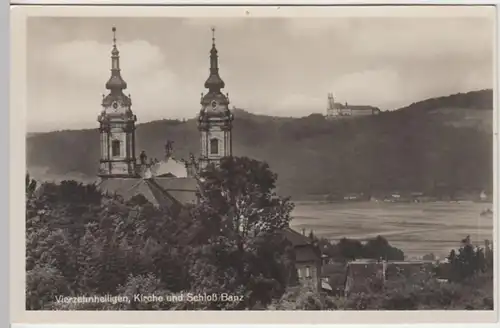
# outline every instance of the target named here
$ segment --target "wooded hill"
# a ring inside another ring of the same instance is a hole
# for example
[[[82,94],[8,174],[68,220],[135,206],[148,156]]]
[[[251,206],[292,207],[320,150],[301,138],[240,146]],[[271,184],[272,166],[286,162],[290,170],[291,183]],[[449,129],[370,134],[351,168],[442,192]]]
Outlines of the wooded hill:
[[[343,194],[351,192],[414,191],[435,192],[437,187],[447,192],[462,191],[491,190],[493,179],[493,153],[492,124],[493,90],[482,90],[421,101],[400,109],[375,116],[336,121],[326,120],[322,114],[314,114],[300,118],[288,118],[259,115],[236,109],[233,133],[234,155],[250,157],[268,162],[272,170],[278,174],[278,188],[280,193],[298,198],[323,194]],[[34,134],[27,137],[27,164],[31,174],[40,179],[51,177],[72,178],[77,177],[93,179],[97,171],[99,159],[99,134],[97,129],[64,131]],[[162,120],[139,124],[137,130],[137,151],[144,150],[152,157],[162,158],[166,139],[174,140],[175,156],[180,158],[199,151],[199,136],[196,119],[184,121]]]

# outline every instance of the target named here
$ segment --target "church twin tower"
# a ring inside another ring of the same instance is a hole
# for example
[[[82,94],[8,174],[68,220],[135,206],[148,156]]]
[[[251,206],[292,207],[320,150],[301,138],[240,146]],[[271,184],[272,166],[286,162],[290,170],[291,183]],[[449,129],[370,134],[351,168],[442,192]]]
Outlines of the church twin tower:
[[[131,108],[132,104],[131,97],[124,94],[127,84],[121,75],[119,51],[116,45],[116,28],[113,27],[113,45],[111,53],[111,76],[106,84],[109,94],[103,97],[102,104],[103,109],[98,118],[100,135],[100,143],[101,147],[99,176],[103,178],[122,177],[136,177],[143,176],[146,164],[142,160],[138,164],[135,143],[136,115],[134,115]],[[202,169],[211,163],[217,164],[222,157],[232,156],[232,139],[231,135],[233,116],[229,108],[229,102],[228,95],[221,92],[225,85],[219,74],[217,50],[215,44],[215,38],[213,34],[212,39],[212,47],[210,53],[210,74],[204,85],[208,92],[201,97],[201,109],[198,116],[198,126],[201,141],[200,156],[197,163],[186,163],[186,167],[194,165]]]

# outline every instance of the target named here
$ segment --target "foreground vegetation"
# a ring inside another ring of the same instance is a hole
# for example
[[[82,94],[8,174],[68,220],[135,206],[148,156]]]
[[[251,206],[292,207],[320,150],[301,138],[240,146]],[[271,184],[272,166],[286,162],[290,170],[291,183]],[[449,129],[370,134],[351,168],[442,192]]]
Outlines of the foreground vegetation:
[[[449,310],[493,310],[493,250],[488,242],[484,248],[473,246],[467,236],[462,242],[462,246],[457,250],[451,250],[448,258],[448,264],[444,266],[437,266],[433,269],[414,273],[409,276],[401,274],[387,278],[384,284],[376,280],[367,279],[365,285],[359,290],[346,296],[330,296],[305,288],[292,288],[278,300],[273,301],[267,308],[274,310],[434,310],[438,309]],[[440,271],[446,267],[446,273]]]
[[[297,284],[293,250],[279,231],[289,224],[293,204],[286,198],[278,197],[274,191],[277,177],[265,163],[245,158],[228,158],[223,160],[219,168],[209,168],[200,179],[200,203],[192,208],[187,208],[175,217],[149,203],[140,195],[126,202],[113,195],[102,195],[95,186],[66,181],[59,184],[44,183],[40,186],[27,175],[26,182],[26,310],[100,310],[233,309],[359,309],[488,308],[492,307],[492,250],[474,247],[467,238],[458,252],[452,251],[449,258],[454,275],[449,277],[450,283],[443,284],[436,280],[435,273],[429,272],[424,276],[396,279],[381,288],[368,284],[365,292],[337,298],[289,287]],[[380,237],[365,244],[345,239],[334,245],[310,235],[311,239],[331,258],[345,261],[362,257],[393,259],[401,259],[405,255]],[[242,298],[213,302],[166,301],[156,302],[134,301],[134,295],[175,295],[180,293],[209,294],[228,293]],[[132,302],[81,303],[59,301],[61,296],[74,297],[96,295],[128,295]]]
[[[57,185],[46,182],[35,191],[35,183],[27,177],[26,265],[27,275],[26,309],[87,309],[91,308],[120,309],[188,309],[192,307],[204,309],[234,309],[251,308],[258,304],[266,304],[283,293],[288,283],[293,262],[288,260],[285,239],[278,233],[288,224],[293,206],[288,200],[276,196],[273,192],[276,177],[265,164],[245,158],[233,158],[224,160],[219,170],[210,169],[204,173],[200,204],[181,213],[178,217],[174,217],[146,202],[142,196],[126,202],[111,196],[101,195],[94,185],[82,185],[70,180]],[[230,292],[234,295],[244,296],[241,301],[220,303],[158,302],[149,303],[135,302],[129,304],[57,303],[58,296],[125,295],[145,294],[166,295],[180,292],[203,294]]]

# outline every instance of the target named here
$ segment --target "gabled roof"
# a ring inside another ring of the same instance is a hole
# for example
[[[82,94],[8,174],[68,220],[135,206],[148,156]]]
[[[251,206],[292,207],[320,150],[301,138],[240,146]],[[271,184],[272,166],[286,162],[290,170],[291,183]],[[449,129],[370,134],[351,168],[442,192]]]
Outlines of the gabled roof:
[[[288,242],[290,242],[295,249],[295,262],[313,262],[321,261],[321,255],[318,247],[312,244],[310,239],[296,231],[288,227],[282,230],[282,233]]]
[[[311,244],[311,240],[307,237],[292,229],[288,227],[283,229],[283,232],[286,239],[294,246],[302,246],[309,245]]]
[[[197,200],[197,179],[188,177],[183,178],[161,177],[157,177],[153,179],[156,184],[179,202],[182,204],[195,204]]]

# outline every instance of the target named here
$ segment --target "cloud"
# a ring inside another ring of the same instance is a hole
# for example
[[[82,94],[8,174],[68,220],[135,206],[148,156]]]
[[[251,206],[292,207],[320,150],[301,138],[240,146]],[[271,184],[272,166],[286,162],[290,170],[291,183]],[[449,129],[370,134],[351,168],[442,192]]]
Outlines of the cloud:
[[[28,102],[28,125],[33,127],[48,124],[55,119],[73,125],[79,124],[88,127],[97,127],[96,118],[100,110],[101,94],[106,93],[105,84],[109,78],[111,61],[110,57],[111,45],[84,40],[56,44],[37,54],[32,66],[27,68],[34,79],[43,82],[28,90],[31,97]],[[179,100],[179,93],[176,89],[177,78],[168,67],[166,59],[160,48],[145,41],[138,40],[117,45],[120,51],[120,64],[122,71],[122,76],[128,84],[128,89],[124,91],[131,93],[133,103],[138,107],[133,109],[141,113],[140,117],[145,118],[152,116],[161,109],[171,109],[170,117],[185,114],[175,110],[174,104]]]
[[[191,118],[198,112],[200,92],[207,92],[202,86],[208,76],[211,41],[210,25],[216,25],[221,75],[234,105],[258,113],[287,116],[306,116],[313,112],[325,112],[327,92],[333,92],[338,101],[378,106],[382,109],[392,109],[428,98],[493,86],[493,19],[475,18],[350,17],[275,19],[212,19],[204,17],[187,19],[147,18],[122,18],[118,23],[122,74],[132,98],[134,111],[140,122],[165,118]],[[101,93],[106,93],[105,84],[110,74],[110,21],[102,18],[69,19],[59,20],[37,18],[37,24],[31,24],[28,36],[28,128],[32,131],[87,127],[97,127],[96,117],[100,110]]]
[[[332,84],[331,89],[337,102],[345,103],[346,102],[356,105],[365,105],[382,106],[389,101],[389,102],[402,96],[401,83],[398,72],[388,69],[381,69],[369,70],[343,75],[334,80]]]
[[[307,116],[313,112],[322,112],[326,111],[326,99],[324,95],[311,96],[306,94],[295,93],[285,97],[276,103],[272,108],[272,112],[267,111],[267,114],[275,115],[280,116]]]

